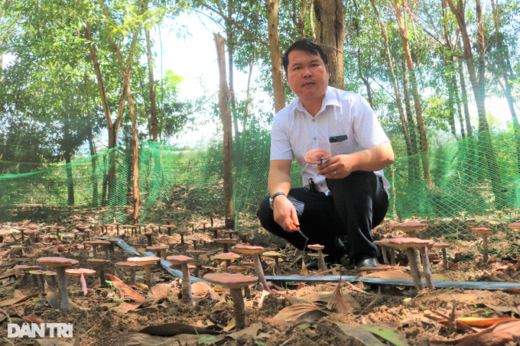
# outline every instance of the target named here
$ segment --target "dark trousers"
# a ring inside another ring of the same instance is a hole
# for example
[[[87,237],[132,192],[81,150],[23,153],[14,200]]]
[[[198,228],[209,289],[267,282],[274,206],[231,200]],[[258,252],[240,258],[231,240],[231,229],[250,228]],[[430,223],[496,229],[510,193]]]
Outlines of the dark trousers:
[[[325,246],[323,253],[328,254],[332,260],[338,259],[346,253],[354,261],[368,255],[379,256],[379,251],[371,236],[371,230],[382,222],[388,209],[388,197],[384,190],[382,178],[378,177],[372,172],[357,171],[342,179],[326,179],[327,186],[331,192],[328,196],[320,192],[309,192],[302,188],[294,188],[290,190],[288,197],[295,207],[298,215],[301,230],[309,239],[306,244],[320,244]],[[306,239],[298,232],[287,232],[278,224],[274,220],[273,212],[269,205],[268,197],[261,202],[257,215],[263,227],[271,233],[283,238],[300,250],[305,246]],[[341,239],[346,235],[346,247],[342,245]]]

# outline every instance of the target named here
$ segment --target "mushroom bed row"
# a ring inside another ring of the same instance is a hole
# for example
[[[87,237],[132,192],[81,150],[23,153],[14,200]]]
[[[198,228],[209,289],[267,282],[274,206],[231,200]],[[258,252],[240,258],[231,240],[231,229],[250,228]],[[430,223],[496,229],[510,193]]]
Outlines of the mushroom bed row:
[[[112,263],[111,256],[115,251],[114,245],[119,241],[119,237],[129,240],[136,240],[142,233],[146,238],[146,251],[155,252],[156,256],[129,257],[123,262],[113,263],[122,270],[130,272],[130,282],[136,282],[136,270],[142,268],[145,272],[146,285],[152,288],[152,268],[163,259],[171,263],[170,268],[182,271],[182,288],[179,294],[183,303],[192,306],[191,275],[198,277],[201,270],[201,256],[211,256],[214,251],[208,248],[222,246],[223,252],[214,254],[213,260],[225,261],[225,266],[220,267],[220,272],[206,274],[201,277],[206,281],[229,290],[234,306],[236,329],[240,330],[246,326],[244,298],[250,296],[249,286],[257,284],[260,290],[271,292],[271,287],[265,279],[263,258],[271,258],[274,262],[274,271],[276,275],[282,275],[279,260],[286,256],[282,253],[268,250],[263,247],[246,244],[249,234],[224,229],[224,227],[206,227],[209,222],[188,222],[192,230],[177,230],[171,219],[163,219],[164,225],[122,225],[118,223],[95,226],[84,223],[76,224],[74,228],[69,230],[63,226],[48,225],[6,224],[7,229],[0,231],[1,242],[7,241],[11,236],[13,243],[8,256],[24,256],[25,245],[18,245],[19,242],[31,245],[51,242],[52,246],[38,248],[45,256],[36,259],[36,265],[17,265],[14,269],[25,272],[24,280],[28,281],[31,276],[35,285],[44,293],[45,282],[58,289],[61,310],[69,309],[67,282],[67,275],[79,277],[86,289],[85,276],[97,274],[102,287],[106,287],[105,267]],[[424,288],[421,281],[421,268],[429,289],[434,289],[429,260],[428,249],[432,247],[442,250],[444,268],[448,266],[446,250],[450,245],[444,242],[436,243],[432,241],[418,238],[418,233],[426,229],[428,225],[415,221],[392,226],[393,229],[404,232],[409,237],[387,238],[374,242],[381,247],[385,264],[395,266],[396,251],[401,251],[406,254],[414,284],[418,291]],[[84,248],[90,247],[95,257],[100,255],[99,247],[103,250],[104,258],[90,258],[86,261],[96,270],[86,268],[72,269],[79,265],[79,260],[66,257],[70,255],[62,240],[68,238],[78,241],[81,236]],[[318,243],[306,246],[316,252],[309,255],[318,257],[319,271],[327,270],[322,250],[324,247]],[[180,242],[171,242],[167,244],[153,244],[153,237],[161,236],[161,229],[169,235],[176,234],[180,235]],[[484,252],[483,261],[488,262],[487,236],[494,230],[490,228],[472,228],[473,233],[483,237]],[[185,255],[165,256],[173,246],[180,246]],[[249,256],[252,262],[233,265],[231,264],[245,256]],[[515,222],[508,225],[510,229],[520,230],[520,222]],[[105,236],[105,240],[89,240],[95,235]],[[244,275],[254,270],[256,277]],[[209,240],[206,230],[212,234],[213,239]],[[202,229],[195,230],[195,225],[201,225]],[[306,272],[305,265],[302,265],[302,274]],[[220,238],[220,234],[225,234],[226,238]],[[53,270],[42,270],[42,266]],[[362,268],[359,270],[369,270],[374,268]],[[516,269],[520,270],[520,260]]]

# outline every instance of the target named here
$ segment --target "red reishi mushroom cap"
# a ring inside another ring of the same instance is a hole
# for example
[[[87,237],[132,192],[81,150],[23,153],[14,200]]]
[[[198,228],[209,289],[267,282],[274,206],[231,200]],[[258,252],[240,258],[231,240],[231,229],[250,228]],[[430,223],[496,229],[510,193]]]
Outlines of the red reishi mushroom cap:
[[[307,163],[314,164],[319,164],[324,160],[328,159],[331,157],[331,153],[328,151],[324,149],[314,149],[309,151],[305,154],[304,159]]]
[[[119,262],[115,263],[115,266],[126,268],[133,268],[142,267],[139,264],[127,262]]]
[[[192,255],[197,256],[201,255],[206,254],[206,252],[202,250],[186,250],[185,252]]]
[[[111,262],[109,261],[111,260],[100,259],[96,259],[92,258],[94,259],[89,259],[86,261],[90,263],[94,266],[100,266],[100,267],[105,265]]]
[[[517,222],[512,223],[507,226],[507,228],[512,229],[520,229],[520,222],[517,221]]]
[[[213,241],[220,244],[229,244],[236,243],[237,241],[236,239],[228,238],[220,238],[218,239],[214,239]]]
[[[191,257],[186,256],[182,255],[177,255],[179,256],[169,256],[168,255],[167,260],[172,262],[175,263],[180,264],[192,262],[194,259]]]
[[[80,268],[76,269],[67,269],[65,270],[66,274],[73,276],[89,275],[93,275],[97,272],[95,270],[83,268]]]
[[[171,264],[169,268],[173,269],[180,270],[182,269],[182,265],[181,264],[177,264],[173,263],[175,264]],[[187,264],[188,268],[188,271],[195,269],[196,269],[196,267],[195,265]]]
[[[17,265],[12,269],[19,270],[26,272],[27,271],[41,269],[41,267],[39,266],[35,266],[21,265]]]
[[[324,249],[324,246],[319,244],[311,244],[307,246],[309,249],[318,250]]]
[[[105,245],[110,245],[110,242],[108,241],[104,241],[96,240],[94,241],[84,241],[83,244],[92,245],[102,245],[107,246]]]
[[[263,256],[276,257],[284,257],[286,256],[281,253],[274,251],[269,251],[267,252],[266,252],[262,254]]]
[[[139,264],[145,266],[143,265],[147,265],[155,263],[161,260],[161,258],[153,256],[147,256],[143,257],[132,257],[127,259],[128,262]]]
[[[257,279],[253,277],[240,274],[216,273],[206,274],[203,279],[211,283],[230,288],[237,288],[257,283]]]
[[[244,273],[252,269],[247,267],[241,266],[229,266],[228,268],[227,266],[227,270],[231,272],[240,273]]]
[[[232,260],[236,259],[241,258],[241,256],[237,254],[230,252],[226,253],[215,254],[214,259],[227,260]]]
[[[378,240],[373,242],[374,244],[381,245],[385,246],[386,245],[393,239],[391,238],[383,238],[385,239]]]
[[[433,244],[434,243],[430,241],[417,238],[413,238],[407,237],[409,238],[396,238],[392,239],[386,244],[384,245],[391,247],[397,248],[403,250],[409,248],[419,248]]]
[[[260,254],[266,251],[266,249],[260,246],[249,246],[240,244],[232,247],[232,251],[233,250],[240,253],[250,255],[256,254]]]
[[[488,234],[493,232],[493,229],[489,228],[481,227],[483,228],[472,228],[471,231],[476,234]]]
[[[46,265],[48,267],[57,267],[55,268],[62,267],[68,267],[75,266],[79,264],[79,261],[76,260],[63,257],[44,257],[36,259],[36,262],[42,264]]]
[[[165,250],[169,248],[169,246],[167,245],[155,245],[151,246],[147,246],[146,249],[147,250],[154,251],[161,250]]]

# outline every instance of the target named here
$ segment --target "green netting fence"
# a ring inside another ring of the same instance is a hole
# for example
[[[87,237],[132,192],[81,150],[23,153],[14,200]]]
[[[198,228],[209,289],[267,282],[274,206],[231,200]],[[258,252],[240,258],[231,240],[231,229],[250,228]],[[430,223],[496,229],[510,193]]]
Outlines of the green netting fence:
[[[384,93],[389,101],[377,105],[376,110],[399,158],[384,171],[391,184],[390,218],[401,219],[415,218],[427,221],[430,225],[429,231],[432,236],[468,236],[469,225],[493,224],[502,226],[520,217],[520,126],[516,118],[500,124],[486,113],[486,120],[490,119],[487,128],[478,112],[478,103],[473,94],[469,62],[463,62],[453,65],[441,66],[437,69],[416,71],[412,74],[396,74],[398,88],[401,94],[408,139],[404,136],[403,125],[395,101],[391,75],[387,72],[381,73],[373,87],[373,98]],[[128,222],[132,181],[130,145],[123,144],[115,148],[103,151],[96,155],[79,158],[66,165],[50,165],[45,169],[32,172],[28,169],[20,170],[20,163],[42,167],[42,163],[18,162],[0,158],[0,172],[22,172],[26,173],[0,175],[0,221],[10,221],[71,212],[89,208],[96,211],[100,222],[109,222],[115,219],[121,222]],[[222,145],[220,137],[216,136],[193,146],[187,146],[141,141],[139,156],[139,185],[143,202],[140,210],[141,222],[159,222],[158,210],[175,202],[175,192],[181,186],[188,189],[219,190],[222,183]],[[242,227],[242,220],[252,219],[260,201],[267,196],[270,142],[269,124],[252,117],[238,120],[246,126],[234,144],[234,201],[238,228]],[[506,53],[500,51],[487,56],[485,68],[486,83],[484,87],[487,109],[494,109],[496,102],[505,102],[505,89],[500,58]],[[416,103],[419,99],[421,104],[429,148],[422,154]],[[518,110],[518,84],[511,84],[508,101]],[[293,162],[292,179],[294,186],[301,186],[300,168]],[[16,141],[8,143],[0,137],[0,154],[17,145]],[[16,147],[19,153],[34,150],[32,146]],[[224,194],[211,200],[217,207]],[[413,96],[414,91],[420,92],[417,100]],[[472,68],[480,68],[475,59]]]

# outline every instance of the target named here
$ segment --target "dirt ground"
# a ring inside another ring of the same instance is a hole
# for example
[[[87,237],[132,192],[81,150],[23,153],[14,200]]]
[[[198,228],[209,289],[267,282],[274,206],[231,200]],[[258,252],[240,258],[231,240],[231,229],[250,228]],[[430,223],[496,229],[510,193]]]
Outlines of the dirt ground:
[[[71,308],[67,311],[51,308],[49,284],[44,294],[19,272],[12,269],[18,264],[34,265],[37,258],[46,256],[41,249],[47,247],[63,247],[62,256],[79,260],[79,268],[91,268],[88,258],[104,258],[104,253],[95,254],[82,241],[69,238],[59,240],[48,234],[41,236],[40,240],[26,246],[24,255],[14,252],[10,246],[21,243],[20,234],[15,234],[16,243],[11,236],[6,236],[0,248],[0,345],[263,345],[268,346],[289,345],[430,345],[432,340],[456,339],[485,329],[455,324],[457,318],[517,318],[520,313],[520,297],[514,292],[479,290],[443,289],[417,291],[411,287],[342,282],[340,289],[351,310],[347,313],[338,313],[326,307],[338,286],[338,282],[317,284],[290,282],[272,282],[272,294],[263,294],[259,285],[251,286],[251,295],[245,302],[248,327],[240,333],[233,330],[234,318],[232,301],[225,289],[213,286],[214,291],[194,292],[194,307],[181,303],[181,282],[163,269],[153,266],[153,285],[161,284],[166,293],[158,301],[156,296],[139,305],[113,284],[102,288],[98,276],[86,276],[88,291],[84,296],[79,278],[68,276],[68,286]],[[520,273],[516,269],[519,236],[505,227],[507,219],[495,226],[494,240],[490,242],[491,255],[488,263],[482,264],[482,239],[467,234],[456,239],[429,234],[419,235],[426,239],[443,240],[452,245],[448,250],[450,269],[443,270],[441,251],[430,250],[434,280],[496,282],[520,282]],[[75,338],[41,339],[7,339],[7,323],[72,323]],[[207,273],[226,271],[225,263],[212,257],[222,251],[222,245],[212,242],[212,234],[203,231],[199,223],[192,235],[204,241],[198,247],[208,253],[200,259],[200,277]],[[133,256],[116,246],[105,272],[123,280],[139,295],[147,298],[148,292],[143,271],[137,271],[136,283],[129,283],[130,274],[113,265]],[[394,274],[405,277],[410,273],[405,255],[398,253],[396,268],[375,273],[358,271],[347,263],[322,275],[332,275],[389,277]],[[266,246],[264,237],[261,244],[285,255],[281,261],[282,275],[300,275],[302,253],[277,240]],[[213,334],[178,334],[170,331],[163,336],[138,333],[145,328],[170,323],[180,323],[210,330]],[[183,254],[194,246],[190,242],[181,246],[179,234],[161,234],[154,235],[153,244],[168,244],[167,256]],[[207,219],[203,216],[172,205],[164,216],[173,218],[178,229],[192,229],[186,222]],[[94,223],[96,218],[95,212],[71,215],[58,221],[67,228],[63,233],[69,236],[78,222]],[[138,251],[144,251],[148,241],[144,235],[131,235],[126,231],[124,241]],[[308,314],[288,317],[278,315],[298,303],[312,304]],[[400,236],[391,227],[395,221],[388,220],[374,232],[376,239]],[[255,244],[255,236],[262,233],[252,216],[244,225],[250,232],[249,242]],[[401,338],[384,336],[366,331],[373,326],[393,331]],[[520,345],[520,327],[517,335],[500,343],[486,343],[481,345]],[[25,220],[19,223],[4,223],[0,229],[10,229],[17,226],[34,224],[40,227],[46,225]],[[264,256],[263,263],[266,275],[274,275],[274,262]],[[463,230],[486,221],[464,223]],[[217,213],[213,215],[216,226],[223,223]],[[248,262],[249,258],[242,258],[232,264]]]

